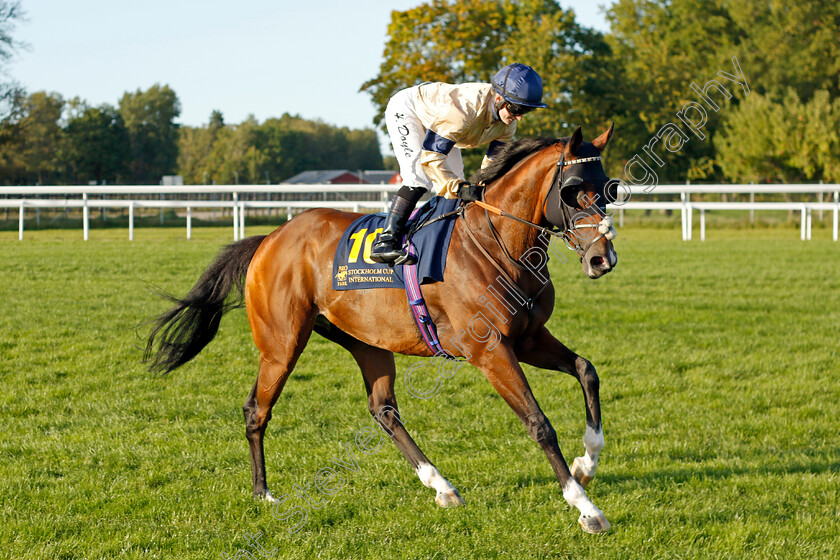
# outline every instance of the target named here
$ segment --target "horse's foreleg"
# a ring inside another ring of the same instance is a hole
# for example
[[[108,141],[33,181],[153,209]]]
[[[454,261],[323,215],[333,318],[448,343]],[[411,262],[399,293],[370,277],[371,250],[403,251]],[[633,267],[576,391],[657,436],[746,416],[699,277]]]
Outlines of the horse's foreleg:
[[[362,371],[367,392],[369,409],[374,418],[391,438],[415,470],[422,483],[436,491],[436,503],[443,507],[463,505],[463,500],[456,489],[440,474],[438,470],[418,447],[405,428],[403,420],[399,413],[394,391],[395,365],[392,352],[360,344],[348,347]]]
[[[575,377],[579,381],[583,391],[586,411],[586,428],[583,440],[585,449],[584,456],[575,458],[570,471],[585,489],[595,475],[599,455],[604,446],[604,440],[601,417],[599,390],[599,378],[593,365],[588,361],[570,350],[555,338],[546,328],[542,328],[530,338],[518,342],[516,349],[517,358],[522,362],[541,368],[565,372]]]
[[[512,349],[499,345],[492,353],[488,353],[471,360],[485,375],[497,391],[513,410],[526,427],[530,436],[541,446],[554,470],[562,489],[566,502],[580,511],[579,523],[585,531],[592,533],[601,533],[609,530],[610,525],[603,513],[590,501],[581,485],[572,475],[559,448],[555,430],[540,408],[530,388]]]

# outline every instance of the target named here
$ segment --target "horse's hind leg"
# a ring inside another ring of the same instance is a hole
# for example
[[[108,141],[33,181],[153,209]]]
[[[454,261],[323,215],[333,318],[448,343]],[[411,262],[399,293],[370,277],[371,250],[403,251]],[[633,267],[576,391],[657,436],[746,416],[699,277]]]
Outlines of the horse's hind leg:
[[[393,353],[365,345],[350,349],[362,371],[367,392],[369,409],[374,418],[391,437],[398,448],[414,468],[422,483],[436,491],[436,503],[443,507],[463,505],[463,500],[456,489],[441,475],[437,469],[419,448],[405,429],[402,418],[399,413],[394,391],[394,383],[396,371]]]
[[[308,340],[313,326],[313,318],[302,321],[299,329],[291,329],[282,334],[276,333],[266,337],[260,337],[255,330],[255,339],[261,352],[259,371],[256,381],[243,407],[246,427],[246,434],[250,449],[254,495],[274,500],[266,484],[266,473],[263,442],[266,426],[271,417],[271,409],[279,397],[285,384]],[[261,341],[272,340],[270,347]]]
[[[326,321],[317,321],[315,330],[324,337],[342,346],[352,354],[362,372],[367,393],[369,410],[376,421],[391,438],[415,470],[422,483],[426,486],[436,490],[436,502],[443,507],[463,505],[464,503],[457,490],[441,475],[437,469],[419,448],[405,429],[403,419],[399,413],[394,390],[396,371],[393,353],[389,351],[370,346],[344,333]]]
[[[604,446],[604,439],[602,427],[599,392],[599,378],[592,363],[579,356],[556,339],[546,328],[543,327],[528,339],[520,341],[516,349],[517,358],[521,361],[540,368],[561,371],[572,375],[579,381],[583,391],[586,410],[586,428],[583,440],[585,449],[584,456],[575,458],[570,469],[572,474],[585,489],[595,475],[599,455]]]

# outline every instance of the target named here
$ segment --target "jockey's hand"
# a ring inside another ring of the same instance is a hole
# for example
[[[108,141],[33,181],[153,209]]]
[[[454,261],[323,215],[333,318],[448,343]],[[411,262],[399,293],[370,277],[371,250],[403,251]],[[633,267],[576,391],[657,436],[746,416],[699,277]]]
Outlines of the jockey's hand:
[[[467,182],[461,182],[457,193],[459,198],[467,202],[472,202],[477,200],[481,200],[484,187],[479,185],[473,185]]]

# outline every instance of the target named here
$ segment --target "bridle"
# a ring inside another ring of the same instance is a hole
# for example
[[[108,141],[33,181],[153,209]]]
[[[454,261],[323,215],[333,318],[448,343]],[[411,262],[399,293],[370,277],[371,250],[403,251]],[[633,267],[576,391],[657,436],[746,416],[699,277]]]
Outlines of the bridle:
[[[569,249],[575,250],[581,260],[592,245],[603,238],[611,240],[618,235],[613,226],[612,218],[601,213],[594,203],[588,207],[572,214],[575,209],[564,202],[560,194],[561,188],[578,185],[584,182],[581,177],[573,176],[564,180],[565,168],[573,165],[601,161],[600,156],[582,158],[565,162],[565,152],[560,156],[552,183],[543,202],[543,212],[552,227],[545,227],[514,215],[488,204],[481,199],[473,202],[484,209],[489,229],[496,243],[511,265],[518,270],[523,271],[527,269],[512,256],[504,244],[490,218],[490,212],[516,221],[539,231],[544,234],[561,238]],[[464,211],[467,205],[463,205],[456,211],[463,220],[467,234],[482,253],[502,274],[524,302],[526,309],[530,310],[536,300],[550,282],[546,282],[534,296],[528,297],[504,269],[489,253],[479,241],[468,224]],[[557,192],[558,208],[562,217],[560,225],[550,219],[546,209],[552,192]],[[579,242],[578,230],[598,227],[598,235],[583,247]],[[576,225],[573,217],[581,214],[590,215],[604,215],[598,224],[593,223]]]
[[[565,161],[565,150],[560,156],[554,178],[543,202],[543,212],[547,220],[558,228],[557,232],[561,235],[567,247],[575,252],[582,258],[591,247],[602,238],[613,240],[617,235],[611,216],[607,215],[604,211],[608,197],[605,191],[617,184],[614,180],[607,179],[601,189],[603,196],[603,205],[597,204],[593,201],[588,207],[579,209],[567,203],[562,194],[563,189],[572,188],[583,183],[584,179],[577,175],[572,175],[565,179],[565,171],[567,167],[602,161],[600,156],[587,157]],[[588,241],[585,246],[581,245],[578,230],[592,229],[597,228],[598,234]],[[597,223],[577,224],[575,216],[601,216],[601,220]],[[549,208],[548,203],[553,194],[558,199],[556,208]],[[558,217],[556,212],[559,212],[559,220],[555,221]],[[615,200],[616,194],[611,198]]]

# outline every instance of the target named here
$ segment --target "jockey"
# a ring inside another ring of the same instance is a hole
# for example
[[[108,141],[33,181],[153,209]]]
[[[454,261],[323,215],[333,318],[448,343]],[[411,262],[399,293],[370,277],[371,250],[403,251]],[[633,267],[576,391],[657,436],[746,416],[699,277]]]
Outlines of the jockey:
[[[480,188],[469,184],[464,178],[464,167],[459,148],[471,148],[490,143],[481,168],[489,164],[495,151],[503,144],[512,140],[519,120],[529,111],[548,106],[542,102],[543,86],[541,76],[530,67],[517,62],[502,68],[493,78],[491,83],[469,83],[454,85],[439,82],[422,84],[400,91],[389,100],[385,116],[387,128],[400,169],[402,186],[394,198],[383,229],[371,251],[371,260],[393,265],[414,263],[416,259],[403,250],[401,240],[407,221],[417,202],[431,188],[435,194],[450,199],[477,200],[480,196]]]

